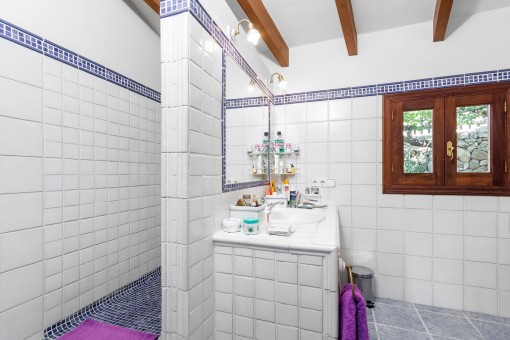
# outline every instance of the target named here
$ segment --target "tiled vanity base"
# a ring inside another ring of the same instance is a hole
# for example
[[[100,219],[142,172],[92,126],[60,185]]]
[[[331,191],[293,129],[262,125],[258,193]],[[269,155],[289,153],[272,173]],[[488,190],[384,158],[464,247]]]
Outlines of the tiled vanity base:
[[[215,246],[215,304],[216,340],[232,339],[295,340],[334,339],[338,338],[338,285],[337,270],[338,266],[337,251],[324,256],[298,255],[282,252],[259,250],[242,247]]]
[[[88,306],[45,330],[45,339],[55,339],[77,327],[80,323],[89,318],[128,328],[144,331],[156,334],[160,334],[161,330],[161,269],[159,268],[154,271],[145,275],[139,279]]]

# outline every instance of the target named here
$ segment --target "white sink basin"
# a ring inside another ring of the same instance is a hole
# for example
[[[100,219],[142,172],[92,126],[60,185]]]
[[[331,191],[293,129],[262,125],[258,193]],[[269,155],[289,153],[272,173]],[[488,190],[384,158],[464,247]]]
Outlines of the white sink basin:
[[[288,208],[286,209],[276,209],[271,213],[270,218],[270,222],[276,224],[287,224],[296,225],[303,224],[318,223],[324,220],[325,216],[320,212],[309,209],[300,209],[294,208],[292,209]]]

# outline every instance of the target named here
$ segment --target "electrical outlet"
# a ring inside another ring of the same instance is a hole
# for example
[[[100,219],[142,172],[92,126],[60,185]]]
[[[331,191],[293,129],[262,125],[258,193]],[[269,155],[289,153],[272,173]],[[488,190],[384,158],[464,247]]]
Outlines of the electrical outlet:
[[[316,187],[326,187],[327,183],[327,180],[323,178],[314,178],[313,180],[312,178],[311,186]]]
[[[314,178],[313,180],[312,178],[311,185],[313,187],[335,187],[335,181],[334,179],[318,178]]]

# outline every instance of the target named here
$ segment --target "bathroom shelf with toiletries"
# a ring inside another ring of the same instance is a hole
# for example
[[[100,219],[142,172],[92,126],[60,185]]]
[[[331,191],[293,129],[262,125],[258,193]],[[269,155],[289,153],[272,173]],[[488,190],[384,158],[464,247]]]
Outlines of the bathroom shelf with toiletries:
[[[276,172],[274,170],[274,169],[269,173],[272,175],[278,175],[289,176],[293,176],[297,173],[287,172],[282,173]],[[267,172],[256,173],[252,171],[251,174],[254,176],[262,176],[267,175]]]
[[[272,143],[269,138],[269,134],[265,131],[261,144],[249,145],[247,147],[247,156],[252,159],[251,166],[248,170],[252,176],[264,176],[268,175],[285,176],[292,176],[296,174],[297,170],[296,165],[300,150],[298,144],[294,143],[285,143],[281,131],[278,131],[276,138]]]

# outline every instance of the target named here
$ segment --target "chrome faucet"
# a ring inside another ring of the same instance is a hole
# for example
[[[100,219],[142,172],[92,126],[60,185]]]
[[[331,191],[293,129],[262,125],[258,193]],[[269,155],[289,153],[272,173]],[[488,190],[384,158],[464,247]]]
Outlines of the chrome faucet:
[[[276,205],[284,205],[284,202],[282,201],[278,201],[276,202],[270,203],[266,203],[265,212],[266,218],[266,222],[269,223],[269,217],[273,209]]]

